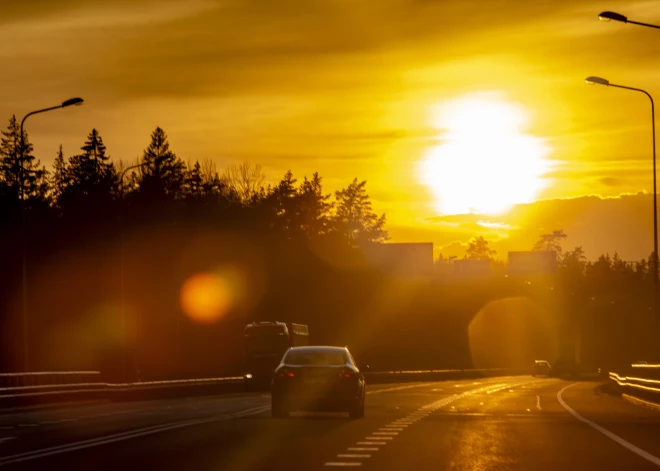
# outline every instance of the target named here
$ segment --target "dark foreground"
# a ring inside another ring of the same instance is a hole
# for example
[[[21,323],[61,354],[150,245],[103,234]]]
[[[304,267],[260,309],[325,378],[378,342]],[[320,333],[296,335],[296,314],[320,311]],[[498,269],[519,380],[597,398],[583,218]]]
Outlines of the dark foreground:
[[[307,470],[349,467],[378,470],[499,469],[547,470],[564,469],[657,469],[660,464],[660,413],[629,403],[623,399],[601,393],[597,383],[526,377],[504,377],[479,380],[369,386],[364,419],[351,420],[340,414],[295,414],[291,419],[271,419],[268,395],[256,394],[145,403],[97,404],[0,416],[0,465],[13,469],[115,470],[120,469],[186,470]],[[579,416],[572,415],[561,402]]]

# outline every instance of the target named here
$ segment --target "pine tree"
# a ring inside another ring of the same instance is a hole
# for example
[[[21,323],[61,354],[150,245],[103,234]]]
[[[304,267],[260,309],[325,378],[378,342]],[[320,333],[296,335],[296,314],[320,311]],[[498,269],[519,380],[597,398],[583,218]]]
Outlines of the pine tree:
[[[113,163],[109,162],[109,158],[106,154],[106,148],[100,135],[97,130],[93,128],[81,149],[83,153],[70,158],[68,167],[65,172],[66,184],[61,195],[62,204],[70,208],[78,207],[83,210],[89,210],[91,206],[108,204],[118,191],[118,176]]]
[[[27,201],[31,201],[28,205],[45,201],[47,190],[47,171],[32,154],[33,146],[29,141],[27,134],[24,130],[22,142],[20,136],[20,125],[15,116],[11,116],[7,131],[2,131],[0,141],[0,179],[3,183],[5,197],[17,200],[23,198]]]
[[[389,238],[384,226],[386,221],[385,215],[377,216],[372,210],[372,205],[366,190],[366,181],[358,182],[357,178],[345,189],[335,192],[336,200],[336,210],[333,220],[334,229],[345,237],[354,245],[359,245],[363,243],[382,242]]]
[[[293,233],[301,229],[298,219],[299,212],[297,196],[297,190],[295,186],[297,181],[293,176],[292,172],[289,169],[277,186],[272,189],[268,197],[268,204],[270,207],[272,221],[271,224],[278,232],[286,234],[289,238]]]
[[[186,182],[186,196],[194,198],[203,198],[205,195],[204,175],[203,175],[199,161],[196,161],[192,168],[190,170],[187,175]]]
[[[468,244],[468,248],[466,250],[466,255],[467,259],[474,260],[492,260],[496,252],[494,249],[490,249],[488,241],[482,236],[474,237]]]
[[[69,174],[67,164],[64,157],[63,148],[61,144],[60,146],[53,164],[53,171],[51,179],[52,194],[55,204],[58,205],[59,201],[69,185]]]
[[[561,242],[568,237],[564,232],[562,228],[558,230],[553,230],[552,233],[546,234],[542,234],[539,239],[535,244],[533,248],[534,251],[555,251],[557,255],[561,256],[562,252]]]
[[[90,133],[86,142],[80,149],[84,151],[84,155],[97,163],[103,163],[107,161],[109,157],[105,155],[106,148],[101,137],[95,127]]]
[[[330,194],[323,195],[322,180],[317,171],[310,181],[306,176],[298,191],[298,195],[300,211],[300,216],[299,214],[301,229],[310,237],[328,234],[330,226],[330,214],[333,204],[326,201],[330,198]]]
[[[186,177],[186,167],[183,161],[179,158],[171,151],[167,136],[162,128],[157,127],[151,135],[151,141],[148,147],[144,150],[142,161],[145,165],[141,168],[142,172],[142,179],[140,183],[141,189],[148,194],[157,198],[164,195],[172,198],[181,196]]]

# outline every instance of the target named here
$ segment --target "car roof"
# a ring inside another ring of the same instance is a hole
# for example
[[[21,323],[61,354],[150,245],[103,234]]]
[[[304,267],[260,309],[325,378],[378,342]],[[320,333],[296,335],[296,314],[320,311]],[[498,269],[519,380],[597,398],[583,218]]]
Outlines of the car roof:
[[[346,347],[328,346],[300,346],[298,347],[291,347],[288,351],[296,351],[314,353],[320,353],[337,352],[341,351],[342,352],[347,352],[348,349]]]

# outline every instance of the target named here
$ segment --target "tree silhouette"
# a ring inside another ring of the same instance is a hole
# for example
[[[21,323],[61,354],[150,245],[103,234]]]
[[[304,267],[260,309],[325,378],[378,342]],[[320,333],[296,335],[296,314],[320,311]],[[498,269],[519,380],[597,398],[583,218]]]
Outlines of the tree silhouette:
[[[46,202],[48,187],[47,179],[48,175],[45,168],[40,168],[40,162],[32,155],[33,146],[29,141],[27,132],[23,132],[23,144],[21,153],[21,146],[20,125],[15,116],[11,116],[7,131],[3,131],[0,140],[0,180],[2,184],[2,192],[6,201],[18,201],[21,197],[21,192],[28,208]]]
[[[247,160],[238,164],[232,165],[227,168],[222,178],[230,191],[236,194],[240,202],[244,205],[248,205],[253,204],[262,191],[265,177],[260,164],[254,165]]]
[[[497,251],[489,247],[489,242],[482,236],[478,236],[469,241],[468,246],[466,250],[466,255],[467,259],[476,260],[492,260]]]
[[[268,196],[269,205],[272,211],[273,223],[276,230],[291,237],[298,231],[300,231],[299,213],[296,196],[297,192],[295,185],[297,181],[293,176],[292,172],[289,169],[277,186],[273,188]]]
[[[366,181],[359,182],[356,177],[347,188],[335,192],[336,202],[335,213],[332,219],[333,228],[348,240],[350,244],[357,246],[366,243],[383,242],[389,238],[387,232],[384,228],[386,220],[384,214],[379,217],[372,210],[372,205],[366,190]]]
[[[587,266],[587,260],[582,247],[578,246],[571,251],[565,252],[559,261],[559,276],[565,281],[567,286],[575,287],[583,282],[585,273]]]
[[[143,165],[140,169],[141,178],[139,183],[141,191],[147,194],[149,198],[159,199],[164,196],[174,198],[182,196],[182,191],[186,178],[186,164],[171,151],[167,136],[162,128],[156,127],[151,136],[151,141],[148,147],[144,150],[141,162]]]
[[[112,200],[118,192],[118,176],[113,163],[109,161],[109,156],[106,155],[106,148],[100,135],[97,130],[93,128],[81,149],[83,153],[69,158],[69,164],[64,170],[65,177],[61,182],[64,186],[57,190],[61,196],[58,202],[64,211],[72,211],[77,213],[95,208],[94,215],[103,208],[107,208]]]
[[[64,157],[63,146],[60,144],[56,157],[53,164],[53,170],[50,181],[51,191],[54,202],[57,204],[65,190],[70,184],[68,167]]]
[[[190,170],[187,175],[186,182],[186,194],[192,197],[201,197],[205,196],[204,178],[199,161],[196,161],[192,168]]]
[[[317,171],[313,175],[310,181],[306,176],[298,191],[300,229],[309,237],[327,235],[331,228],[331,211],[333,207],[333,203],[329,202],[330,194],[323,194],[322,180]]]
[[[542,234],[539,239],[535,244],[533,248],[534,251],[539,251],[543,250],[548,251],[554,251],[561,256],[562,250],[561,244],[563,240],[567,238],[567,236],[564,232],[562,228],[558,230],[553,230],[552,233],[546,234]]]

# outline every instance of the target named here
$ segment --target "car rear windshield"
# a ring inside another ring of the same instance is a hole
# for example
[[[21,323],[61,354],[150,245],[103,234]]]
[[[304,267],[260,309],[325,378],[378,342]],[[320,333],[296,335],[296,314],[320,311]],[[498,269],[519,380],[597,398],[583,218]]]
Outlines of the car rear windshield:
[[[290,350],[287,354],[283,362],[290,365],[313,365],[320,366],[324,365],[329,366],[335,366],[347,364],[347,357],[345,352],[341,351],[304,351]]]

